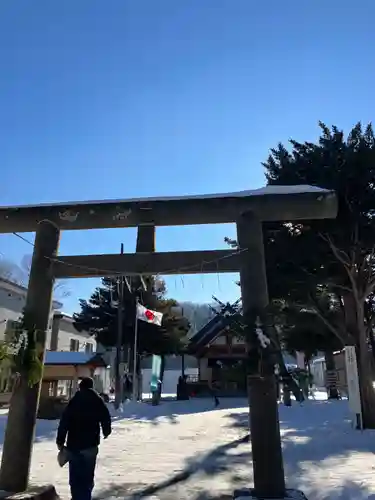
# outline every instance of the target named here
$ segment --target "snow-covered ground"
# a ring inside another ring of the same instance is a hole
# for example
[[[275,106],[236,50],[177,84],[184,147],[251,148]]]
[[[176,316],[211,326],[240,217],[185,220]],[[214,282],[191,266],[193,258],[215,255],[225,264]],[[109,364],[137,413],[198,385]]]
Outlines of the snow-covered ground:
[[[219,409],[214,410],[212,401],[203,399],[184,402],[166,401],[156,408],[146,403],[128,403],[121,414],[114,417],[113,435],[102,444],[98,463],[96,485],[96,497],[102,500],[112,498],[135,499],[138,494],[148,492],[151,498],[165,500],[194,500],[219,499],[221,494],[231,494],[235,488],[252,485],[251,446],[242,439],[246,436],[248,418],[245,400],[225,399]],[[303,489],[309,500],[356,500],[375,499],[375,433],[367,431],[362,433],[351,428],[346,401],[326,402],[319,394],[316,401],[310,401],[301,407],[295,403],[291,408],[280,406],[280,416],[288,487]],[[70,498],[69,494],[67,468],[60,469],[56,461],[55,434],[57,423],[38,421],[31,474],[33,483],[54,483],[63,499]],[[0,417],[0,439],[2,443],[6,417],[3,413]]]

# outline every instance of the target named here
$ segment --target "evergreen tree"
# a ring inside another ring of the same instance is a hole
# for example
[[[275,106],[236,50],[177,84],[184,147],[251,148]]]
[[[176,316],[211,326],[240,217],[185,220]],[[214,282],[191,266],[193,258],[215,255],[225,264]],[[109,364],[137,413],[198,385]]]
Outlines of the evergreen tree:
[[[186,334],[189,328],[189,322],[175,310],[177,302],[172,299],[165,298],[166,291],[164,282],[158,282],[152,281],[154,294],[138,292],[132,294],[124,287],[122,342],[122,346],[132,346],[134,342],[135,312],[135,295],[137,294],[141,303],[163,313],[163,321],[161,327],[141,321],[138,322],[138,354],[174,354],[180,352],[184,347]],[[110,278],[103,278],[101,287],[96,288],[89,300],[80,300],[80,312],[74,314],[74,325],[80,331],[85,330],[91,333],[99,343],[106,347],[116,347],[118,328],[118,294],[116,281]],[[152,301],[152,306],[147,303]]]
[[[305,221],[299,223],[279,224],[275,223],[266,225],[265,237],[270,297],[291,300],[312,310],[320,320],[323,328],[335,335],[341,346],[353,345],[357,348],[363,419],[365,427],[375,427],[375,394],[372,384],[372,347],[374,317],[373,296],[375,285],[375,220],[374,216],[375,202],[375,138],[371,124],[364,129],[358,123],[345,139],[344,132],[334,126],[330,129],[320,122],[321,134],[317,143],[290,141],[291,151],[280,143],[271,153],[264,165],[268,183],[274,185],[286,185],[307,184],[335,190],[339,201],[339,211],[337,219]],[[335,323],[321,306],[319,299],[322,288],[328,293],[340,311],[342,320]]]

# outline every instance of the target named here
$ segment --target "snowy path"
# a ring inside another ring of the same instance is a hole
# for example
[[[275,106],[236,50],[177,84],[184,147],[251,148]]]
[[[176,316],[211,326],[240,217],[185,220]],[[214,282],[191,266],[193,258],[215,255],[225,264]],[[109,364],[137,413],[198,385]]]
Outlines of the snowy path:
[[[145,404],[129,404],[121,418],[115,419],[113,435],[102,444],[97,473],[96,496],[103,500],[111,497],[128,498],[152,485],[157,487],[151,498],[166,500],[201,500],[221,498],[221,494],[229,494],[236,488],[250,485],[252,472],[250,445],[241,440],[246,434],[247,413],[245,400],[223,400],[223,406],[214,412],[211,401],[201,400],[186,402],[164,402],[158,408]],[[291,408],[279,407],[284,449],[285,467],[289,487],[301,488],[310,500],[375,500],[375,432],[360,433],[351,429],[347,419],[347,405],[345,401],[330,403],[324,401],[311,401],[303,407],[295,405]],[[39,422],[32,464],[32,480],[39,483],[53,482],[64,500],[69,498],[67,468],[59,469],[56,460],[56,450],[54,442],[56,422]],[[6,416],[0,415],[0,438],[2,442]]]

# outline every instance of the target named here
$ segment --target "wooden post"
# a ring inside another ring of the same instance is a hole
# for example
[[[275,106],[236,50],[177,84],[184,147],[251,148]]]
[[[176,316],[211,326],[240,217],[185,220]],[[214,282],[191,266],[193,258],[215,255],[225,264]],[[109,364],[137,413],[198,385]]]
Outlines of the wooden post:
[[[285,483],[276,393],[276,388],[273,363],[266,356],[254,365],[248,376],[248,388],[250,408],[250,427],[251,437],[255,495],[261,498],[285,498]],[[239,247],[243,251],[241,261],[240,276],[243,310],[244,316],[247,326],[247,337],[249,357],[249,363],[252,356],[258,357],[254,349],[257,342],[255,338],[255,321],[257,316],[262,317],[264,309],[268,304],[268,296],[262,225],[261,221],[252,213],[245,213],[237,220],[237,235]]]
[[[5,436],[0,474],[0,489],[12,492],[20,492],[27,489],[37,413],[41,384],[41,380],[36,385],[30,387],[27,375],[23,374],[16,383],[11,400]],[[55,257],[58,249],[60,232],[51,222],[43,221],[39,224],[36,236],[25,309],[25,317],[28,323],[34,325],[37,331],[37,342],[43,350],[43,363],[47,331],[52,301],[54,279],[51,270],[51,258]]]

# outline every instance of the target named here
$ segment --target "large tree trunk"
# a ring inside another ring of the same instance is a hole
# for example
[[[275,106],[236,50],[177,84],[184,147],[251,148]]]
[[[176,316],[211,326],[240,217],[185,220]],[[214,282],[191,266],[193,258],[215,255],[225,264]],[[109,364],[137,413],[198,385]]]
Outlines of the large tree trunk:
[[[332,380],[326,380],[326,387],[327,391],[328,399],[339,399],[339,393],[337,387],[336,380],[334,379]],[[330,350],[326,351],[325,352],[326,376],[327,379],[327,376],[328,372],[335,372],[336,370],[335,362],[333,352]]]
[[[374,379],[373,364],[367,338],[364,320],[364,312],[362,304],[357,304],[357,315],[358,335],[359,345],[357,351],[357,360],[360,392],[361,394],[363,428],[375,429],[375,393],[373,385]]]
[[[347,294],[343,297],[344,303],[346,326],[350,334],[356,341],[357,363],[362,412],[362,422],[364,428],[375,429],[375,393],[373,385],[373,375],[371,355],[369,348],[364,318],[364,308],[360,301],[355,299],[353,294]]]
[[[373,385],[373,377],[372,362],[369,351],[363,353],[361,348],[356,351],[359,351],[359,355],[357,355],[357,360],[360,392],[361,396],[362,412],[363,427],[369,429],[375,429],[375,393]]]

